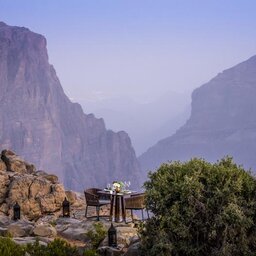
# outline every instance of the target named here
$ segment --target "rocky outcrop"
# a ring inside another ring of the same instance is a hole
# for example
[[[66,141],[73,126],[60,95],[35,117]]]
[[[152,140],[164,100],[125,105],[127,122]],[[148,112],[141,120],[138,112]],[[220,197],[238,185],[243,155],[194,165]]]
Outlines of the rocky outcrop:
[[[79,104],[72,103],[64,93],[53,66],[49,65],[46,47],[46,39],[42,36],[32,32],[25,28],[9,26],[1,22],[0,27],[0,110],[0,148],[12,149],[28,161],[33,163],[40,169],[46,170],[57,175],[64,184],[66,188],[80,191],[87,187],[92,187],[96,186],[105,187],[107,183],[117,180],[129,179],[135,187],[139,185],[139,166],[128,135],[124,132],[115,133],[106,129],[103,119],[97,119],[91,114],[84,114]]]
[[[143,170],[156,169],[161,163],[172,160],[187,160],[193,157],[202,157],[210,161],[215,161],[226,155],[231,155],[238,164],[242,164],[246,168],[252,168],[255,172],[256,168],[256,159],[255,157],[256,147],[256,55],[248,60],[219,74],[210,81],[194,91],[192,95],[192,109],[190,117],[186,124],[177,131],[174,135],[159,142],[151,148],[139,158]]]
[[[20,205],[22,216],[30,220],[34,220],[46,214],[52,214],[57,213],[59,214],[62,208],[62,203],[66,195],[63,185],[59,183],[57,177],[53,175],[50,175],[42,171],[36,171],[35,167],[22,159],[13,152],[9,150],[3,150],[1,154],[0,177],[0,214],[3,214],[12,218],[13,210],[12,212],[13,207],[16,202]]]
[[[0,155],[1,162],[0,169],[0,236],[11,236],[16,243],[22,245],[39,241],[40,244],[45,246],[56,238],[60,238],[65,240],[73,246],[75,246],[79,249],[80,255],[84,255],[84,250],[91,248],[92,237],[88,231],[95,233],[100,222],[95,222],[96,218],[85,218],[85,199],[82,193],[70,191],[64,191],[64,187],[58,182],[58,178],[43,171],[37,171],[35,167],[22,159],[13,152],[9,150],[3,150]],[[133,254],[127,254],[132,245],[139,240],[137,230],[133,224],[115,223],[117,231],[117,236],[118,248],[113,248],[108,246],[108,236],[104,237],[98,249],[98,255],[107,255],[115,253],[118,255],[134,255],[134,249],[130,249]],[[111,225],[108,214],[110,209],[103,207],[100,210],[100,216],[106,215],[106,218],[101,218],[102,230],[107,231]],[[70,218],[62,217],[62,202],[66,196],[70,203]],[[21,217],[18,221],[13,219],[13,206],[17,201],[21,208]],[[96,216],[95,207],[88,208],[88,215],[92,216]]]

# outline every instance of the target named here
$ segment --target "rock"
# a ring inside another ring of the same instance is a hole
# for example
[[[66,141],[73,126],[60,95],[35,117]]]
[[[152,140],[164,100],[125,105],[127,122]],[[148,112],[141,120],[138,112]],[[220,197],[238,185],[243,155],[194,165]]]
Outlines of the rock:
[[[130,238],[136,236],[137,234],[137,230],[136,228],[128,227],[118,227],[116,228],[117,230],[117,238],[118,244],[125,244],[125,246],[129,246],[130,242],[131,242]]]
[[[1,157],[0,160],[0,172],[4,172],[8,169],[7,168],[5,164],[4,161],[2,161]]]
[[[29,236],[31,233],[33,226],[33,224],[29,222],[25,221],[17,221],[19,222],[11,223],[11,224],[7,226],[7,230],[8,234],[9,234],[13,237],[22,237]]]
[[[47,246],[48,243],[52,241],[52,239],[51,239],[46,240],[45,238],[43,242],[42,238],[35,237],[31,237],[27,236],[29,237],[15,237],[14,236],[13,241],[18,244],[23,245],[31,243],[35,243],[37,240],[38,238],[39,240],[39,244],[45,246]]]
[[[83,228],[73,227],[71,226],[60,232],[59,233],[61,236],[69,240],[76,240],[84,242],[89,241],[89,239],[85,236],[86,230]]]
[[[54,227],[57,225],[57,221],[58,217],[56,215],[52,214],[48,215],[44,215],[35,221],[35,225],[41,225],[46,223],[49,224]]]
[[[72,204],[77,203],[79,199],[77,195],[74,191],[65,191],[66,196],[68,201]],[[85,200],[86,199],[83,199],[83,203]]]
[[[57,227],[58,225],[60,226],[67,225],[80,226],[81,224],[81,220],[75,219],[73,218],[69,218],[61,217],[57,219],[56,222]]]
[[[18,225],[13,224],[15,225],[10,225],[7,229],[8,234],[9,234],[13,237],[25,237],[26,235],[25,231]]]
[[[115,225],[117,232],[117,242],[118,246],[124,245],[122,246],[127,247],[134,241],[131,239],[136,239],[137,237],[137,229],[129,225],[125,224],[117,223],[119,224],[115,224]],[[108,237],[104,237],[106,238],[101,242],[100,247],[108,246]],[[109,228],[108,226],[107,230]]]
[[[139,239],[138,235],[137,235],[130,237],[130,245],[131,245],[140,241],[140,237]]]
[[[62,203],[66,195],[63,185],[58,182],[54,175],[51,175],[44,172],[36,172],[36,168],[34,166],[23,160],[13,152],[9,150],[5,150],[0,154],[9,166],[6,171],[0,171],[0,212],[12,217],[13,211],[13,205],[17,202],[21,208],[21,216],[33,220],[40,218],[44,214],[51,214],[55,213],[58,214],[62,208]]]
[[[0,205],[0,212],[6,215],[9,215],[10,209],[7,203],[3,203]],[[2,198],[2,202],[4,201]]]
[[[23,160],[13,152],[10,150],[3,150],[1,154],[1,158],[2,160],[5,164],[7,168],[7,171],[14,172],[22,174],[29,174],[35,171],[35,169],[33,165],[29,164]]]
[[[75,240],[85,242],[87,242],[91,239],[87,237],[87,232],[90,230],[94,230],[93,224],[95,223],[91,221],[84,221],[86,220],[80,221],[82,220],[76,220],[72,218],[59,218],[57,221],[56,229],[59,235],[69,240]],[[67,219],[66,221],[64,220]]]
[[[117,248],[116,248],[105,246],[106,247],[101,247],[97,249],[97,253],[100,255],[105,256],[118,256],[123,254],[123,251]]]
[[[10,218],[5,215],[0,215],[0,226],[6,226],[10,224]]]
[[[135,242],[137,243],[134,243],[130,246],[129,247],[127,251],[124,255],[125,256],[139,256],[141,255],[139,250],[140,244],[140,242]]]
[[[38,177],[31,175],[24,176],[20,176],[14,177],[9,187],[9,192],[8,197],[6,200],[10,206],[14,204],[14,202],[18,202],[21,207],[22,216],[23,215],[27,216],[28,219],[32,219],[39,218],[43,214],[49,213],[53,213],[60,210],[62,206],[62,203],[65,197],[65,192],[63,186],[60,184],[53,184],[48,180],[47,180],[42,177]]]
[[[128,134],[122,131],[117,133],[106,129],[103,119],[96,119],[93,114],[85,114],[79,104],[71,102],[64,93],[53,66],[49,64],[45,38],[25,28],[10,26],[2,23],[0,27],[0,110],[0,117],[1,131],[0,144],[2,148],[11,149],[20,154],[26,160],[36,165],[39,169],[48,170],[59,178],[66,188],[81,191],[88,187],[98,186],[104,188],[106,184],[116,179],[131,180],[133,187],[141,186],[139,178],[140,168]],[[8,170],[23,173],[30,173],[34,167],[25,165],[16,159],[14,164],[9,151],[5,162]],[[50,181],[54,183],[55,177],[51,176]]]
[[[58,177],[55,175],[51,175],[53,174],[49,175],[46,175],[43,177],[51,182],[51,183],[56,184],[58,181]]]
[[[49,224],[42,224],[40,225],[36,225],[33,230],[33,234],[36,236],[45,237],[56,237],[57,233],[56,229],[51,225]]]
[[[8,172],[2,171],[0,171],[0,185],[1,183],[0,190],[0,206],[5,200],[8,189],[8,187],[10,183],[9,177],[7,173]]]

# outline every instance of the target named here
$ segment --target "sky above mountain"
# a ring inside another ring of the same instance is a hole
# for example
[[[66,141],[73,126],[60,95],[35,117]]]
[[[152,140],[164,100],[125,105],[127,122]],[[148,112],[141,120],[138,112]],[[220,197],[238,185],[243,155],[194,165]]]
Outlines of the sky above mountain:
[[[50,63],[54,65],[66,94],[75,101],[86,100],[95,101],[125,95],[135,100],[142,102],[153,100],[169,91],[188,92],[206,82],[222,70],[234,65],[250,57],[256,53],[256,2],[249,0],[226,0],[222,1],[210,0],[122,0],[58,0],[0,0],[0,20],[8,24],[27,27],[31,30],[44,35],[47,39]]]

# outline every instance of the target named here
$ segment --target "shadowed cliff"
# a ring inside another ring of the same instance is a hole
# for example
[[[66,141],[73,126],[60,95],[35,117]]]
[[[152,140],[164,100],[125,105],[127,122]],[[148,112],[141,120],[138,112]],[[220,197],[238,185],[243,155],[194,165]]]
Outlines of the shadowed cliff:
[[[0,149],[12,149],[27,160],[35,164],[40,168],[56,174],[67,188],[81,190],[90,186],[105,186],[109,182],[119,179],[130,179],[134,186],[139,186],[139,166],[128,135],[124,132],[115,133],[105,128],[103,119],[97,119],[91,114],[84,114],[79,104],[71,103],[64,93],[53,66],[49,65],[46,47],[46,38],[25,28],[9,26],[4,23],[0,23],[0,113]]]

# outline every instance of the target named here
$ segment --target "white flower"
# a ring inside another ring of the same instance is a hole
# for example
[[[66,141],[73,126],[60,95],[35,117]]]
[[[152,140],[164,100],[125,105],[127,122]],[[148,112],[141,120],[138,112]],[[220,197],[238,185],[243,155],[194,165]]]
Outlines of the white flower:
[[[113,185],[114,188],[120,188],[121,186],[121,184],[117,182],[114,182]]]

